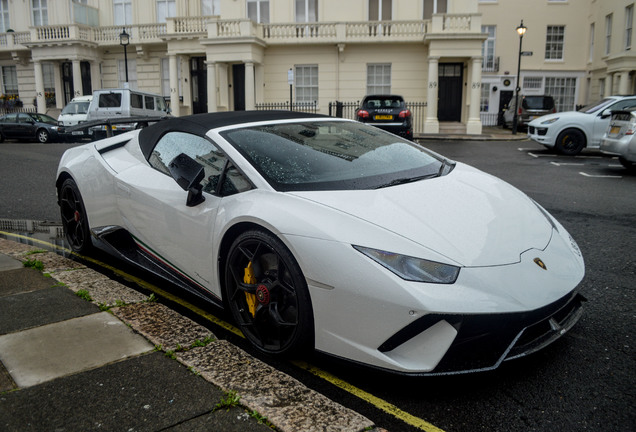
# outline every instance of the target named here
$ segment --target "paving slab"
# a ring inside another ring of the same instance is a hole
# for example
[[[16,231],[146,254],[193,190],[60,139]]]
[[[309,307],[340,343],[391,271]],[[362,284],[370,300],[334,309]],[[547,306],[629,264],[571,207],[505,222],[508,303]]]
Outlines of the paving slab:
[[[0,271],[12,270],[19,269],[23,267],[23,264],[19,261],[13,258],[3,254],[0,254]]]
[[[77,431],[158,431],[180,426],[211,413],[224,396],[222,391],[189,371],[182,365],[159,352],[148,354],[107,365],[103,367],[61,378],[28,388],[0,395],[0,429],[4,432]],[[217,422],[206,430],[212,431],[236,431],[251,430]],[[224,421],[222,416],[213,418]],[[180,430],[198,430],[193,428]]]
[[[99,307],[78,297],[70,290],[62,286],[54,286],[44,289],[0,297],[0,334],[6,334],[42,325],[61,321],[99,312]],[[45,280],[49,286],[57,282],[50,278],[45,278],[34,269],[34,275]],[[0,279],[6,277],[8,272],[0,272]]]
[[[106,312],[90,315],[0,336],[0,359],[19,388],[25,388],[63,376],[98,367],[133,356],[152,351],[154,347],[141,336],[135,333],[117,318]]]

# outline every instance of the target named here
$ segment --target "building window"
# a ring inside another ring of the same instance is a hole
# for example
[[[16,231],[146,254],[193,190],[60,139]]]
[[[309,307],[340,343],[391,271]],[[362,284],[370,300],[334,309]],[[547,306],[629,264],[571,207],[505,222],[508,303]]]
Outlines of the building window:
[[[18,84],[16,66],[2,66],[2,79],[3,93],[6,95],[19,95]]]
[[[270,23],[269,8],[270,0],[247,0],[247,4],[248,18],[255,22],[260,23]]]
[[[369,21],[390,21],[392,18],[392,0],[369,0]]]
[[[367,64],[367,94],[374,94],[379,95],[391,93],[391,64]]]
[[[557,111],[570,111],[575,109],[575,95],[577,78],[569,77],[545,77],[545,93],[552,96],[555,101],[555,106]]]
[[[590,28],[590,35],[589,50],[589,54],[588,61],[591,62],[593,61],[594,48],[595,30],[595,23],[591,23]]]
[[[612,24],[613,18],[612,14],[610,14],[605,17],[605,25],[606,29],[605,36],[605,54],[607,55],[610,53],[611,49]]]
[[[497,71],[498,69],[495,58],[495,48],[496,30],[496,26],[492,25],[482,26],[481,29],[482,33],[486,33],[488,37],[484,42],[482,46],[482,55],[483,59],[482,68],[483,71]]]
[[[542,88],[543,84],[543,79],[542,77],[538,77],[524,76],[522,85],[523,89],[528,90],[539,90]]]
[[[632,35],[633,17],[633,12],[634,6],[633,4],[626,7],[625,10],[625,50],[630,50],[631,48]]]
[[[1,0],[0,3],[0,32],[4,33],[5,32],[10,28],[8,0]]]
[[[433,14],[443,13],[447,13],[447,0],[424,0],[424,4],[423,19],[431,19]]]
[[[318,4],[318,0],[295,0],[295,6],[296,10],[295,14],[296,18],[296,22],[316,22],[318,15],[317,10]]]
[[[564,26],[548,26],[547,29],[546,41],[545,56],[545,60],[563,60],[564,36]]]
[[[165,23],[167,18],[176,16],[176,0],[157,0],[156,3],[157,23]]]
[[[489,111],[490,89],[490,83],[483,83],[481,84],[480,107],[480,112],[487,112]]]
[[[47,0],[31,0],[32,11],[33,25],[36,26],[41,26],[48,25],[48,17]]]
[[[296,96],[295,101],[298,103],[308,103],[315,104],[318,100],[318,65],[297,65],[295,68],[295,78]]]
[[[201,0],[201,8],[202,16],[209,16],[220,15],[220,0]]]
[[[136,59],[128,59],[128,87],[132,89],[137,89],[137,80]],[[123,88],[126,81],[126,67],[125,60],[118,60],[118,69],[119,87]]]
[[[599,80],[599,99],[603,99],[605,96],[605,80],[606,79],[602,78],[600,79]]]
[[[122,25],[128,25],[132,24],[132,0],[113,0],[114,24],[119,26]]]

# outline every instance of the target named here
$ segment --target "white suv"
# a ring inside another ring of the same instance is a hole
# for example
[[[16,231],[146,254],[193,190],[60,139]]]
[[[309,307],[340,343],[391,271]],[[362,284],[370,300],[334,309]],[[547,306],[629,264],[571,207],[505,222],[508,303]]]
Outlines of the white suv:
[[[601,139],[608,127],[612,110],[623,110],[632,107],[636,107],[636,96],[611,96],[587,106],[578,111],[561,112],[542,116],[530,122],[528,126],[528,134],[529,138],[549,148],[553,148],[559,153],[569,155],[575,155],[581,152],[583,148],[599,148]]]

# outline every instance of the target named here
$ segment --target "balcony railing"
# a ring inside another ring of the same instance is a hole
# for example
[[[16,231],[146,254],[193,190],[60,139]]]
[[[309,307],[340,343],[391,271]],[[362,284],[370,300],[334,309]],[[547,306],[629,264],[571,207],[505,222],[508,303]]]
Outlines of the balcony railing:
[[[485,72],[498,72],[499,70],[500,57],[484,57],[482,65],[482,71]]]
[[[456,35],[458,33],[481,33],[479,15],[467,14],[438,14],[431,20],[344,22],[291,23],[275,24],[257,24],[247,19],[223,20],[216,16],[198,17],[176,17],[168,18],[166,23],[129,25],[125,27],[133,44],[163,43],[174,38],[193,38],[222,39],[257,38],[269,44],[312,43],[358,43],[381,42],[422,42],[428,33],[447,33]],[[26,49],[29,45],[83,42],[93,43],[98,46],[118,45],[123,26],[111,26],[93,27],[80,24],[31,27],[29,32],[7,33],[0,33],[0,50]]]

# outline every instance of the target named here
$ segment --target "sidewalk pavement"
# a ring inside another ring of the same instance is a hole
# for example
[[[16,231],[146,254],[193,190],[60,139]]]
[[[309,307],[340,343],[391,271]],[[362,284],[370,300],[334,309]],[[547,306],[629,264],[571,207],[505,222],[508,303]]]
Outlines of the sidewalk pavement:
[[[514,135],[510,129],[504,129],[498,126],[483,126],[481,135],[455,134],[448,134],[444,133],[436,134],[419,134],[414,137],[416,141],[425,141],[429,140],[440,141],[519,141],[528,140],[527,132],[524,130],[520,130]]]
[[[76,262],[31,246],[0,238],[0,431],[86,431],[90,430],[266,432],[271,430],[264,418],[279,431],[312,431],[357,432],[365,430],[381,431],[370,420],[310,389],[297,380],[269,366],[226,341],[216,339],[209,330],[146,296]],[[43,271],[24,266],[38,262],[43,264]]]

